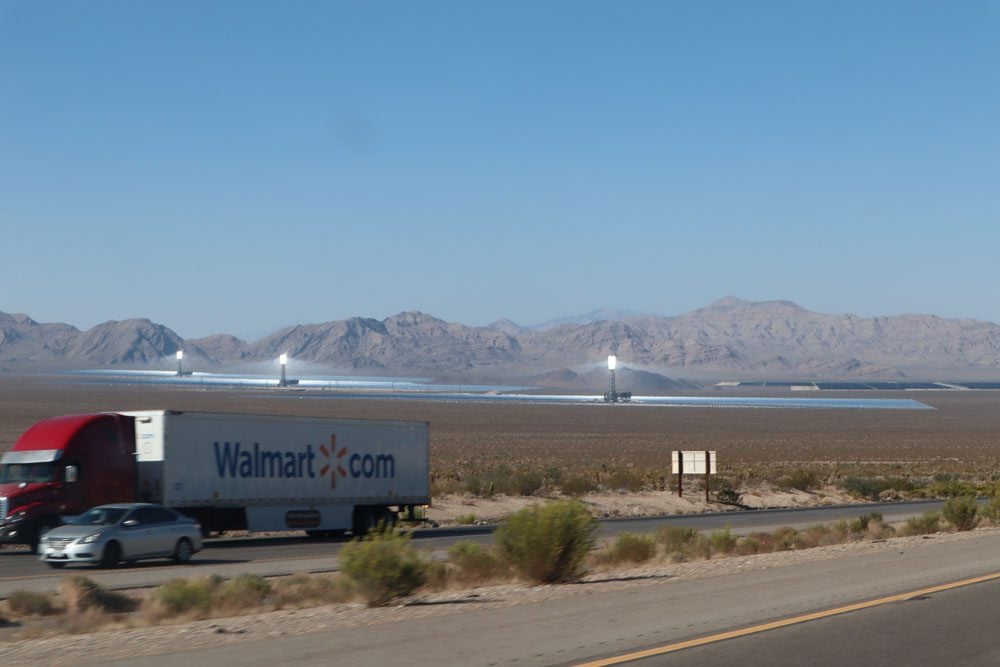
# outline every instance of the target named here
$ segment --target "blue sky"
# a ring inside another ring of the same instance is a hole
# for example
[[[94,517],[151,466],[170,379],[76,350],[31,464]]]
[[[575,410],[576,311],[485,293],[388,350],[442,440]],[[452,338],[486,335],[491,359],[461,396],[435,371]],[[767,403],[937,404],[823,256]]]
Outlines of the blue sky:
[[[190,338],[223,331],[254,337],[284,325],[421,310],[452,321],[481,325],[504,316],[526,324],[603,307],[676,315],[731,293],[752,300],[789,299],[813,310],[864,315],[916,312],[1000,321],[1000,261],[1000,1],[934,2],[463,2],[61,2],[0,0],[0,223],[4,277],[0,310],[87,327],[106,320],[146,316]]]

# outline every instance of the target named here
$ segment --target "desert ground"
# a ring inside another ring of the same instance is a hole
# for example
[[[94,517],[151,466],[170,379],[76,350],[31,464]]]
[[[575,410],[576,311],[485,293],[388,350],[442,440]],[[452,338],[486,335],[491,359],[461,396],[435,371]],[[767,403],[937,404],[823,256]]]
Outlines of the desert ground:
[[[574,476],[601,482],[588,498],[604,515],[699,511],[699,480],[692,480],[683,503],[673,495],[669,470],[671,450],[716,450],[720,474],[742,490],[748,505],[791,505],[844,500],[831,487],[819,495],[769,489],[767,483],[788,470],[807,468],[832,477],[856,474],[904,476],[948,473],[981,480],[1000,479],[1000,391],[962,391],[823,393],[829,395],[868,398],[906,397],[922,401],[936,410],[840,410],[713,408],[594,404],[568,405],[343,398],[335,392],[240,388],[179,388],[73,381],[64,377],[0,375],[0,452],[9,449],[22,431],[38,420],[55,415],[106,410],[169,409],[326,417],[417,420],[430,422],[432,487],[438,519],[448,520],[462,514],[473,514],[479,519],[494,519],[523,502],[492,497],[524,494],[483,492],[482,486],[514,476],[533,475],[548,482]],[[545,486],[530,495],[544,495]]]

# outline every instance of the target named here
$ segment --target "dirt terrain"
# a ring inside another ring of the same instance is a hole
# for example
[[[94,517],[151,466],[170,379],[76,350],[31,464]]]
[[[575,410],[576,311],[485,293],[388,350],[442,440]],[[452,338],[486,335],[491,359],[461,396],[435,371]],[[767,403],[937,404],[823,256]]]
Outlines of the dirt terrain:
[[[144,384],[80,383],[57,377],[0,375],[0,450],[8,449],[24,429],[44,417],[77,412],[163,408],[305,416],[418,420],[430,422],[432,475],[438,488],[455,492],[447,503],[441,491],[437,495],[450,514],[470,513],[485,519],[496,513],[485,499],[462,500],[459,491],[464,481],[483,472],[598,475],[637,472],[656,482],[646,494],[608,494],[607,507],[620,506],[622,515],[637,513],[627,508],[638,504],[675,511],[699,511],[697,501],[686,507],[668,508],[670,451],[678,449],[716,449],[721,473],[739,481],[742,489],[751,490],[762,472],[812,465],[842,475],[864,470],[885,474],[931,474],[949,471],[986,478],[1000,477],[1000,391],[951,391],[905,392],[905,397],[922,401],[936,410],[840,410],[705,408],[594,404],[568,405],[343,398],[333,391],[156,387]],[[883,398],[904,396],[887,392],[831,393],[825,395]],[[758,504],[800,504],[809,500],[792,496]],[[698,481],[694,481],[690,495],[696,501]]]

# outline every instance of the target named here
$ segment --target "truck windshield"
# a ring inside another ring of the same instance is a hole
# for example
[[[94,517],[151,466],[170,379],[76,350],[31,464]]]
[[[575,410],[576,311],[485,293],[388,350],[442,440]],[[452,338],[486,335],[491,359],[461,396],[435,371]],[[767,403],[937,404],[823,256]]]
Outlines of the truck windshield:
[[[16,463],[4,465],[0,465],[0,483],[21,483],[44,482],[53,481],[55,470],[55,464],[51,462],[41,462],[39,463]]]
[[[67,524],[80,525],[113,525],[118,523],[125,515],[128,511],[128,508],[106,507],[98,507],[87,511],[83,514],[67,520]]]

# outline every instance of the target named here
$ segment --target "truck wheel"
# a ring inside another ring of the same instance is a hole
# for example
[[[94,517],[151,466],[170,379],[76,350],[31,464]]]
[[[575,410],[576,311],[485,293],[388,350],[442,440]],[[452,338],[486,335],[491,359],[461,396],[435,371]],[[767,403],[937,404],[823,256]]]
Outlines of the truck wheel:
[[[50,518],[42,521],[32,532],[29,541],[30,548],[32,553],[39,553],[39,546],[42,537],[60,524],[55,520]]]
[[[193,553],[192,546],[189,540],[183,537],[177,544],[172,559],[176,564],[185,564],[189,562]]]
[[[100,566],[106,568],[116,567],[121,560],[122,554],[120,545],[116,542],[112,541],[107,544],[104,551]]]

